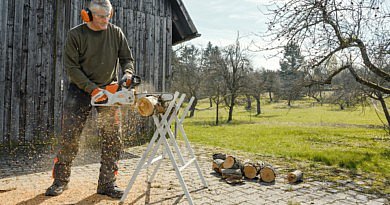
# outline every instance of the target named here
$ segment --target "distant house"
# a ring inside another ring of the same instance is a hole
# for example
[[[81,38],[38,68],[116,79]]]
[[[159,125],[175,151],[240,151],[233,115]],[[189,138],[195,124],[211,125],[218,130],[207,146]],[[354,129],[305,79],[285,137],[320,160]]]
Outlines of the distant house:
[[[79,13],[86,4],[86,0],[74,0],[52,1],[44,0],[42,1],[0,1],[0,93],[0,147],[8,147],[12,144],[38,144],[46,142],[61,130],[61,121],[64,91],[67,84],[63,66],[63,47],[67,31],[81,22]],[[172,46],[199,36],[198,32],[193,23],[181,0],[111,0],[115,10],[114,15],[111,22],[121,27],[128,39],[136,62],[136,73],[142,77],[144,82],[149,83],[157,91],[166,91],[170,84],[169,80],[171,76],[171,56]]]

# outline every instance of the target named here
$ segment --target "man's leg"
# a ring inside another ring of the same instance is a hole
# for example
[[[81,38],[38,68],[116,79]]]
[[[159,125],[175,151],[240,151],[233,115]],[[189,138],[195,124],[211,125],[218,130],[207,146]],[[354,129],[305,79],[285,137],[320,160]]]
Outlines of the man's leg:
[[[62,138],[60,146],[61,146],[54,161],[53,175],[54,181],[52,185],[47,189],[45,195],[50,196],[56,196],[62,193],[67,187],[71,173],[71,169],[72,163],[76,156],[78,151],[79,145],[79,139],[86,121],[91,109],[89,96],[84,92],[77,88],[75,85],[71,84],[69,87],[67,95],[65,100],[63,116],[62,127]]]
[[[121,198],[123,194],[123,191],[117,188],[115,183],[116,179],[116,175],[118,171],[118,167],[117,163],[120,157],[120,154],[122,150],[121,134],[119,114],[119,109],[114,107],[108,108],[100,108],[98,120],[100,136],[101,136],[102,140],[101,166],[100,171],[98,184],[97,193],[109,196],[113,198]]]

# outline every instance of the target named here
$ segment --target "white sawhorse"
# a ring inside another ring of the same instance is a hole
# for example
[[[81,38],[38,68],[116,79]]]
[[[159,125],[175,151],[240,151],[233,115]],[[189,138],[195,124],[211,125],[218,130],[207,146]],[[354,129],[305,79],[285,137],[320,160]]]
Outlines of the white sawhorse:
[[[192,163],[194,163],[200,178],[204,187],[208,187],[207,183],[203,176],[193,151],[186,135],[182,124],[194,100],[193,96],[179,119],[178,114],[181,106],[185,98],[185,94],[182,94],[180,99],[177,91],[164,114],[156,114],[152,116],[156,127],[154,134],[140,160],[126,189],[125,190],[120,202],[123,203],[131,189],[135,181],[141,170],[157,162],[156,166],[150,176],[148,176],[147,182],[151,183],[160,167],[162,160],[168,155],[186,197],[190,205],[192,205],[193,201],[191,197],[186,184],[181,173],[186,167]],[[170,126],[173,122],[181,133],[185,143],[190,158],[187,162],[183,157],[176,141],[176,136],[171,132]],[[180,164],[177,163],[171,147],[174,148]],[[162,153],[157,156],[157,153],[161,145],[163,146]]]

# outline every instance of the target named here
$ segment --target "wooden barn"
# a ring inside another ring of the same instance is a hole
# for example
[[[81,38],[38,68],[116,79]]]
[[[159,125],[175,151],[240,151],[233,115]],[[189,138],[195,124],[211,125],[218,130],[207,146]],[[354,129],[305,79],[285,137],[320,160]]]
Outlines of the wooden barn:
[[[67,81],[63,65],[63,48],[67,32],[71,28],[81,23],[80,12],[85,6],[88,1],[84,0],[63,0],[59,1],[43,0],[0,0],[0,139],[0,148],[8,148],[15,145],[40,144],[47,142],[60,133],[64,91],[67,85]],[[172,46],[199,36],[193,23],[181,0],[111,0],[115,11],[111,22],[121,27],[127,37],[135,59],[136,73],[142,77],[143,81],[148,83],[157,91],[167,91],[170,84]]]

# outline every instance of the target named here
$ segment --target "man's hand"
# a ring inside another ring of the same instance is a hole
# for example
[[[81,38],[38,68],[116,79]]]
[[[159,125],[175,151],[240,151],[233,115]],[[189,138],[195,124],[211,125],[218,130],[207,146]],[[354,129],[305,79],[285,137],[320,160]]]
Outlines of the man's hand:
[[[123,86],[127,88],[129,88],[132,82],[132,74],[128,72],[126,72],[122,78],[121,82],[123,82],[122,85]]]
[[[108,98],[106,94],[105,94],[103,89],[99,88],[97,88],[92,91],[91,96],[94,100],[95,98],[94,102],[97,104],[104,104],[108,102]]]

